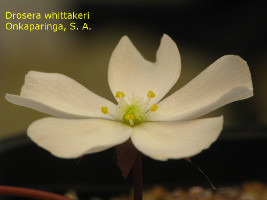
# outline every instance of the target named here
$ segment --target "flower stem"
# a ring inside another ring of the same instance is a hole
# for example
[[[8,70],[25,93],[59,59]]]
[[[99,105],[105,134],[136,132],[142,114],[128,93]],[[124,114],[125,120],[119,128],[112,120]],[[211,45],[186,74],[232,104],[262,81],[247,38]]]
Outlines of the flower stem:
[[[24,197],[32,198],[40,200],[71,200],[71,199],[60,195],[43,191],[34,189],[23,188],[19,187],[5,186],[0,186],[0,195],[8,195]]]
[[[133,174],[134,190],[134,200],[142,200],[142,189],[143,187],[142,182],[143,182],[142,175],[142,155],[139,151],[135,162],[133,168]]]

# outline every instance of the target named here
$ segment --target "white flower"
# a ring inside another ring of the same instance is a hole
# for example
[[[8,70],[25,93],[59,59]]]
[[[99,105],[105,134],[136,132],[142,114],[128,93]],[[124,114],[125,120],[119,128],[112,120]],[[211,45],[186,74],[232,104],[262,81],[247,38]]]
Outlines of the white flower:
[[[56,156],[64,158],[75,158],[87,154],[102,151],[131,139],[135,147],[144,154],[156,160],[178,159],[192,156],[209,147],[217,138],[222,129],[223,121],[223,116],[213,118],[195,119],[231,102],[248,98],[253,95],[253,91],[250,72],[246,62],[237,56],[231,55],[223,56],[212,64],[189,83],[164,100],[160,101],[177,81],[179,77],[181,68],[179,52],[175,43],[165,34],[157,52],[155,64],[144,59],[126,36],[122,38],[112,54],[109,65],[108,78],[110,89],[118,101],[117,105],[93,93],[72,79],[64,75],[55,73],[46,73],[31,71],[26,75],[25,82],[21,90],[20,96],[7,94],[6,99],[15,104],[31,108],[54,116],[38,120],[32,123],[27,130],[29,137],[40,146],[46,149]]]

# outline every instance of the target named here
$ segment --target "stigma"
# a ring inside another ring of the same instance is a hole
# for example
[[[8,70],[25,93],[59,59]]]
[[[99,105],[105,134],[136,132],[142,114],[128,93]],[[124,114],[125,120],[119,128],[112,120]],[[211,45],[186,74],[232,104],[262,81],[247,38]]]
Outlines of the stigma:
[[[116,116],[112,115],[109,111],[107,107],[101,107],[101,111],[103,114],[107,114],[111,116],[115,121],[119,121],[123,123],[127,124],[132,127],[146,121],[151,113],[151,112],[155,112],[158,108],[159,107],[155,104],[149,107],[151,99],[155,97],[156,96],[154,92],[153,91],[149,91],[146,98],[134,95],[128,96],[127,101],[125,100],[125,96],[126,96],[122,91],[118,91],[115,96],[117,99],[118,103],[116,109]]]
[[[133,121],[135,118],[136,117],[132,114],[126,114],[124,117],[125,120],[129,120],[130,126],[134,127],[132,126],[134,126],[134,122]]]

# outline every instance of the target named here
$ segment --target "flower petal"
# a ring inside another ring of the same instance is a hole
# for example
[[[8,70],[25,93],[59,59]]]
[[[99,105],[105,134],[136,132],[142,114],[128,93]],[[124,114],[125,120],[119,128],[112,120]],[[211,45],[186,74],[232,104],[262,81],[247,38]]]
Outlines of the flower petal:
[[[7,94],[6,99],[12,103],[34,109],[57,117],[68,118],[87,118],[91,117],[104,118],[109,118],[109,116],[101,113],[101,107],[103,106],[108,107],[111,111],[115,109],[115,105],[109,101],[97,95],[90,91],[80,84],[72,79],[64,75],[55,73],[47,73],[31,71],[25,76],[25,82],[21,90],[20,96]]]
[[[156,103],[163,98],[165,94],[169,91],[179,78],[181,66],[180,61],[180,55],[176,45],[169,36],[163,35],[160,46],[157,52],[155,64],[144,59],[142,56],[133,45],[127,36],[123,36],[119,43],[113,52],[110,60],[108,74],[109,84],[112,92],[115,97],[117,91],[121,91],[129,95],[133,94],[142,97],[146,97],[149,91],[153,91],[157,96],[151,100],[151,104]]]
[[[116,145],[120,144],[124,142],[129,138],[132,133],[132,128],[119,122],[109,120],[99,119],[60,119],[51,117],[47,117],[36,121],[31,124],[28,129],[28,136],[36,143],[43,148],[49,151],[54,155],[58,157],[67,158],[76,158],[81,156],[85,154],[93,153],[102,151]]]
[[[223,117],[200,119],[187,121],[171,122],[150,122],[144,123],[139,125],[134,128],[134,132],[131,138],[133,143],[137,149],[146,155],[154,159],[159,160],[178,159],[183,158],[190,157],[197,154],[203,150],[208,148],[217,138],[222,129],[223,123]]]
[[[220,107],[232,102],[248,98],[253,96],[253,90],[250,71],[246,62],[238,56],[230,55],[221,57],[190,82],[182,88],[158,104],[159,109],[151,115],[149,120],[154,121],[160,121],[193,119],[208,113]]]

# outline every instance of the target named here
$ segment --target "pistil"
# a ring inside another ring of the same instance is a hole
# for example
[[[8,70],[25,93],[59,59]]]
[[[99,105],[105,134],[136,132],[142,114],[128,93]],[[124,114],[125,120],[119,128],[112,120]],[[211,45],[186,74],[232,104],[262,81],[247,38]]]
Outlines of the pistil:
[[[127,120],[129,120],[130,126],[134,127],[132,126],[134,126],[134,121],[133,121],[135,118],[133,114],[127,114],[123,117]]]

